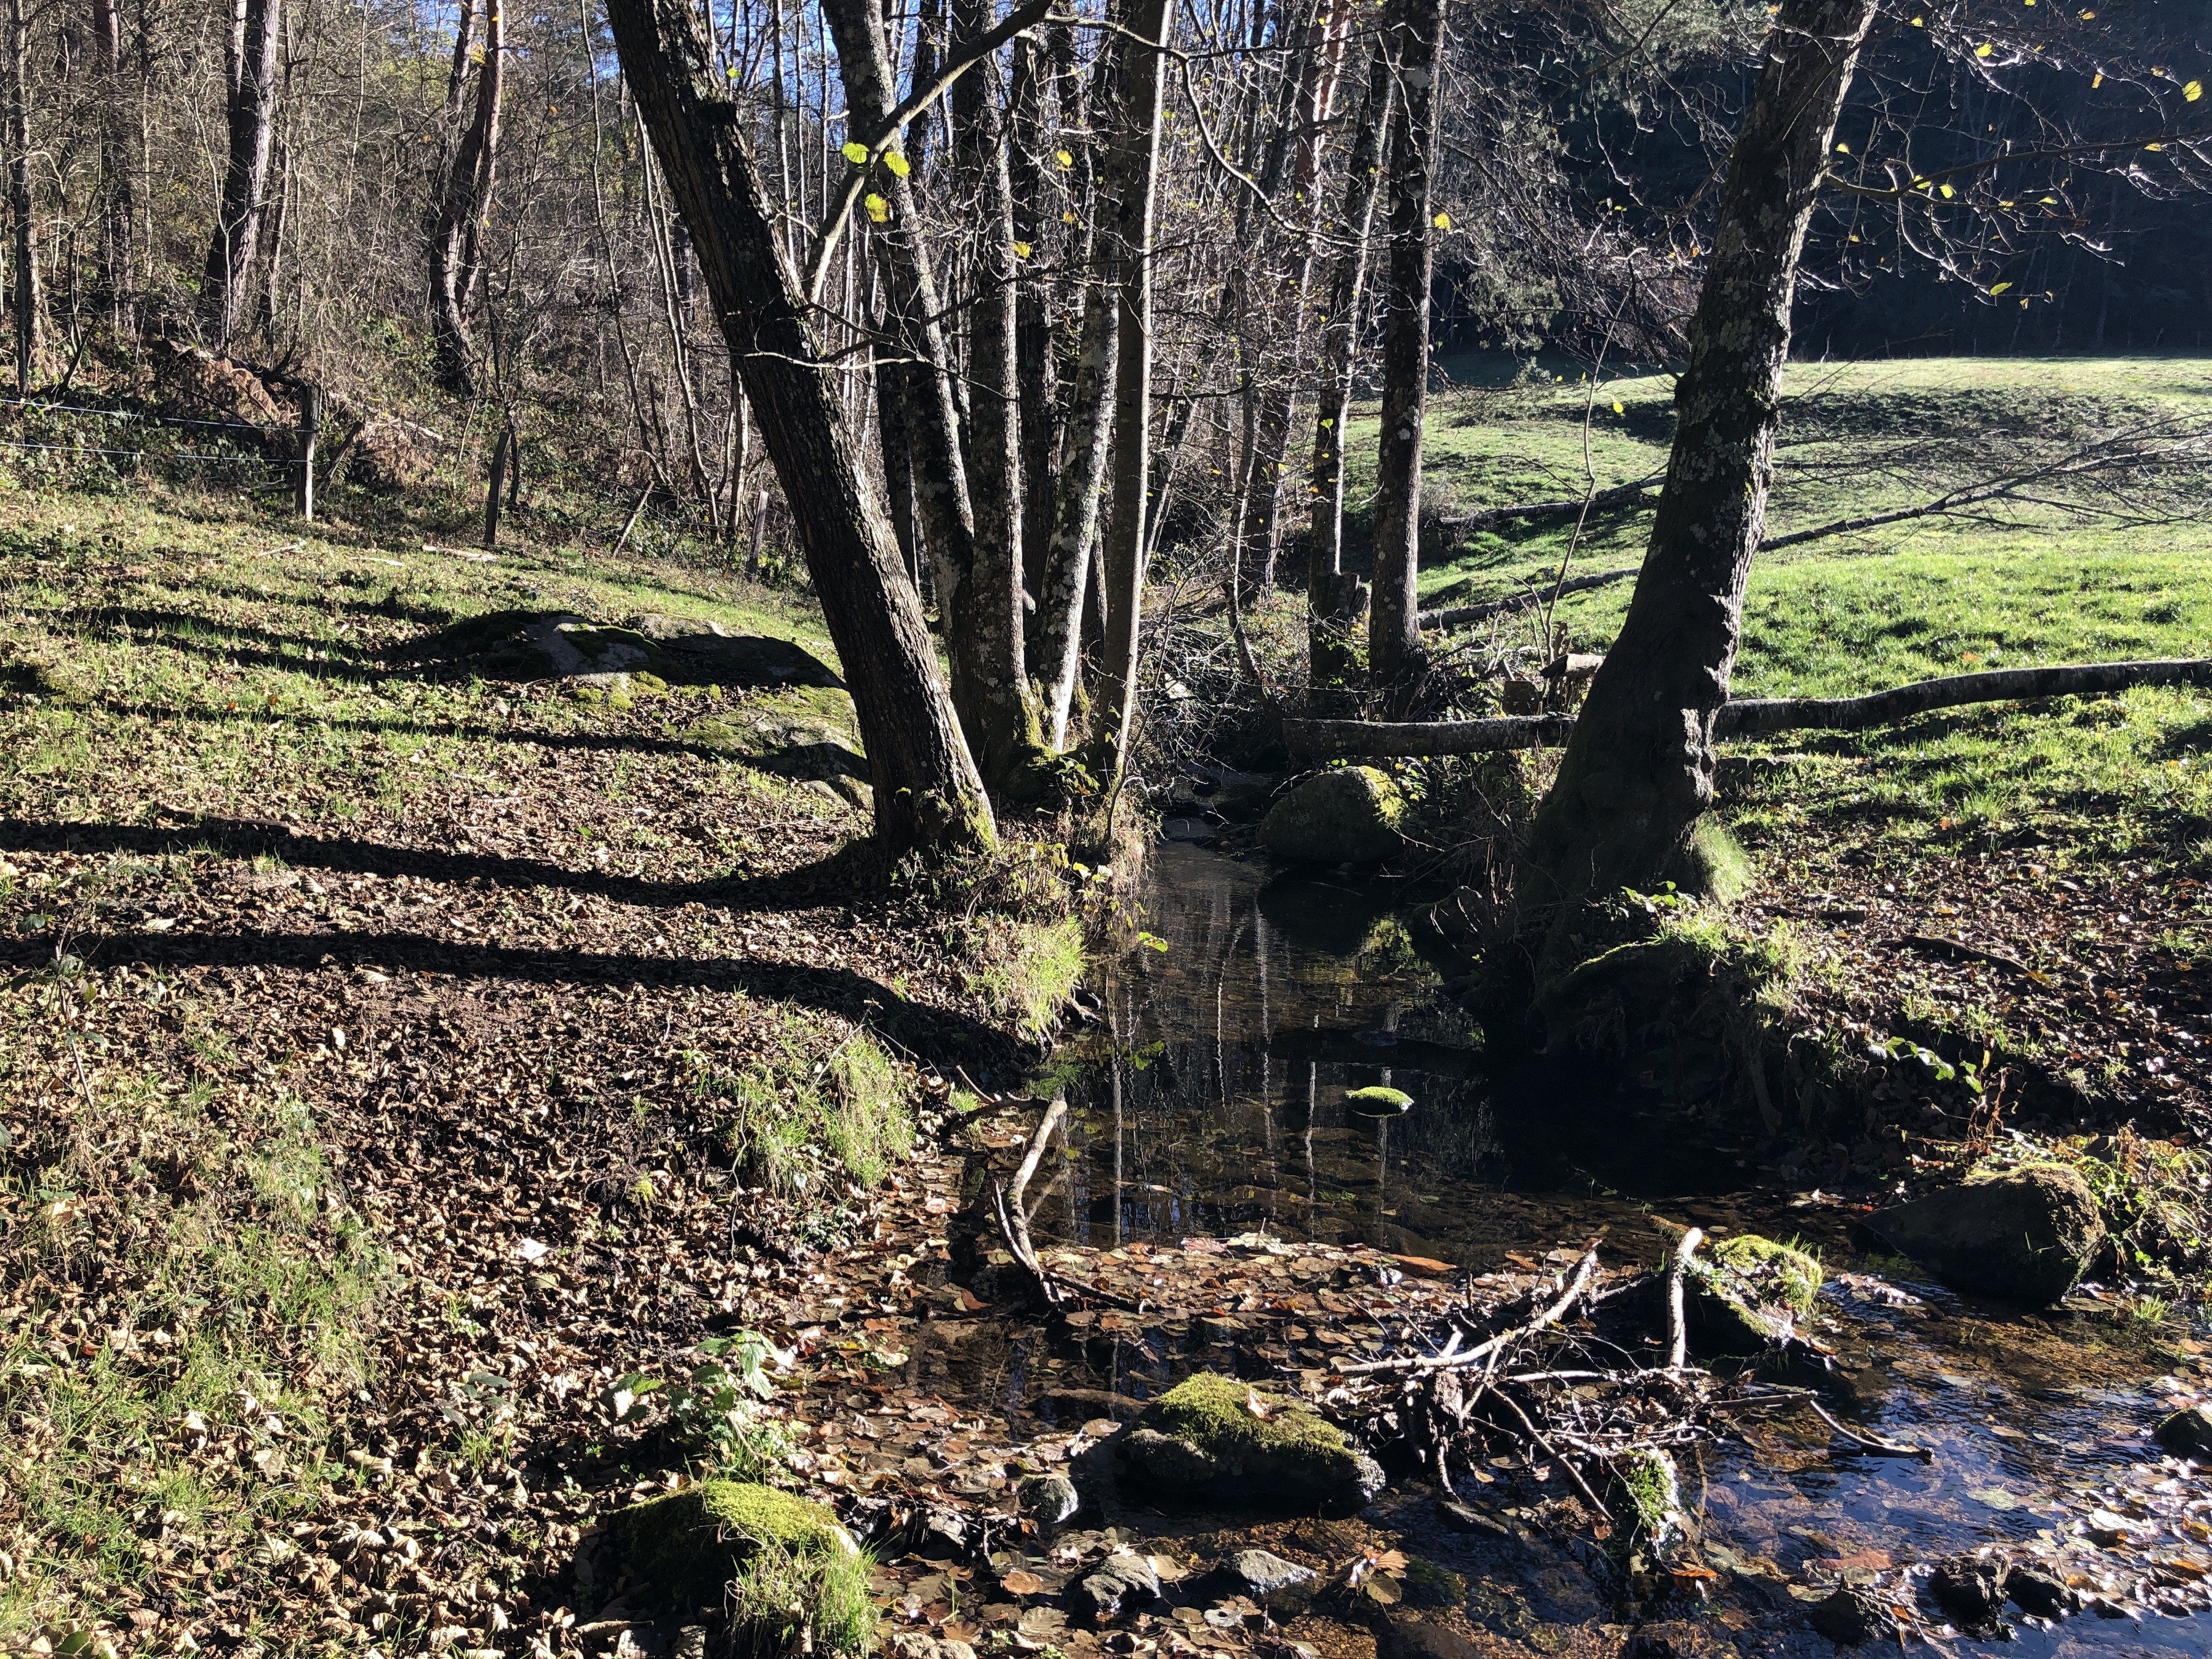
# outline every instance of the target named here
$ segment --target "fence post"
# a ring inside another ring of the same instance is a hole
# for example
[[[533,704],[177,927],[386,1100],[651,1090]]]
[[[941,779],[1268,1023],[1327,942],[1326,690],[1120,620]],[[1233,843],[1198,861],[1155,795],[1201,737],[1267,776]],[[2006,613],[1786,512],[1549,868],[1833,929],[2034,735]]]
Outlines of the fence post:
[[[322,397],[321,386],[316,383],[307,383],[301,388],[300,403],[298,475],[295,483],[295,507],[300,518],[312,521],[314,511],[314,473]]]
[[[491,460],[483,524],[483,545],[487,550],[496,550],[502,496],[512,452],[514,432],[513,424],[506,424],[500,430]]]

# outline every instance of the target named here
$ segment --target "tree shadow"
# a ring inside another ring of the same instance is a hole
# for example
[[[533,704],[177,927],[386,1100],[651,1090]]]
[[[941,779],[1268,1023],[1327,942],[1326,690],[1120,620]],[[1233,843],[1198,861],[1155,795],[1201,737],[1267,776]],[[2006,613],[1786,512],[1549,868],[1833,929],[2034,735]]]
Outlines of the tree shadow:
[[[659,881],[605,872],[571,869],[544,860],[399,845],[354,837],[305,835],[273,821],[178,815],[177,823],[137,825],[46,823],[0,818],[0,851],[31,853],[107,853],[152,857],[205,848],[238,859],[271,858],[288,867],[386,878],[404,877],[455,885],[480,882],[502,887],[556,889],[647,908],[669,908],[696,902],[743,913],[809,909],[833,902],[859,915],[893,901],[884,866],[872,842],[854,842],[821,860],[779,873],[685,881]]]

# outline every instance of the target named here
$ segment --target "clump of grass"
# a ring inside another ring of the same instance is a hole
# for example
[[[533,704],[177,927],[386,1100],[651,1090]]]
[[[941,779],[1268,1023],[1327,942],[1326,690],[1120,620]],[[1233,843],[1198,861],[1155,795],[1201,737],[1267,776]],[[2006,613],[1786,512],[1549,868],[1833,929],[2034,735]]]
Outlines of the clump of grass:
[[[880,1186],[892,1167],[912,1155],[915,1125],[905,1080],[880,1045],[865,1033],[854,1033],[826,1054],[818,1052],[823,1033],[811,1024],[792,1018],[772,1024],[743,1067],[728,1071],[696,1060],[701,1092],[728,1102],[736,1109],[725,1136],[747,1176],[780,1197],[793,1200],[828,1189],[840,1173],[863,1189]]]
[[[994,1016],[1013,1024],[1024,1036],[1038,1040],[1046,1036],[1079,980],[1085,963],[1085,939],[1081,922],[1071,915],[1052,921],[1030,921],[1003,917],[978,918],[965,926],[969,955],[969,988],[985,1001]]]
[[[797,1651],[826,1654],[836,1659],[855,1659],[875,1650],[878,1616],[868,1583],[870,1564],[865,1554],[813,1553],[764,1542],[738,1570],[726,1592],[735,1650],[755,1659],[781,1659]]]

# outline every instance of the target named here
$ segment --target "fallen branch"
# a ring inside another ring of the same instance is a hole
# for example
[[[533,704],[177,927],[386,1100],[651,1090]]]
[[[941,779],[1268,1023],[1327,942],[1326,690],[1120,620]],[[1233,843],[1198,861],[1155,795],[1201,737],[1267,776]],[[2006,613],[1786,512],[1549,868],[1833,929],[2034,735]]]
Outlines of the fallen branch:
[[[2113,662],[1996,671],[1923,681],[1855,698],[1748,699],[1724,702],[1713,716],[1715,739],[1797,730],[1849,731],[1899,723],[1926,713],[1949,708],[2062,696],[2110,695],[2135,688],[2184,684],[2212,685],[2212,658]],[[1543,715],[1442,722],[1370,722],[1344,720],[1285,719],[1285,740],[1306,755],[1443,756],[1565,746],[1576,722],[1567,715]]]
[[[1530,590],[1490,601],[1462,606],[1441,608],[1420,612],[1418,623],[1424,630],[1449,628],[1485,621],[1500,616],[1540,606],[1553,598],[1552,592]],[[1572,578],[1557,586],[1559,596],[1593,590],[1634,577],[1640,567],[1631,567]]]
[[[1564,1317],[1589,1290],[1598,1264],[1595,1246],[1584,1254],[1563,1294],[1553,1305],[1528,1323],[1491,1338],[1471,1348],[1431,1356],[1409,1356],[1343,1367],[1338,1374],[1346,1378],[1389,1372],[1426,1372],[1464,1369],[1478,1364],[1509,1346],[1538,1334]]]
[[[1010,1190],[994,1188],[994,1197],[1001,1231],[1011,1254],[1030,1276],[1047,1304],[1057,1307],[1063,1299],[1063,1291],[1039,1261],[1031,1242],[1022,1200],[1054,1129],[1064,1121],[1067,1110],[1065,1094],[1056,1094],[1040,1122]]]
[[[1876,1455],[1913,1458],[1924,1462],[1933,1462],[1934,1455],[1932,1449],[1869,1437],[1847,1426],[1834,1417],[1815,1399],[1808,1396],[1803,1402],[1832,1431],[1851,1443],[1853,1449]]]
[[[1680,1372],[1686,1361],[1686,1327],[1684,1301],[1684,1280],[1690,1258],[1704,1237],[1701,1229],[1693,1226],[1686,1231],[1678,1243],[1669,1267],[1668,1281],[1668,1308],[1669,1322],[1669,1356],[1668,1370]]]

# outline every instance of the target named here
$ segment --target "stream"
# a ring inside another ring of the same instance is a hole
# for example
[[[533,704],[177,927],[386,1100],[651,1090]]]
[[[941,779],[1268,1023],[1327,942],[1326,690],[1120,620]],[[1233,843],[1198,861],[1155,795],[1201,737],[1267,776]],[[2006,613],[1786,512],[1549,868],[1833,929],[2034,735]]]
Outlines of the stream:
[[[1998,1542],[2042,1555],[2097,1607],[2050,1626],[2019,1620],[2016,1640],[1945,1644],[2010,1654],[2201,1652],[2212,1646],[2212,1617],[2146,1615],[2147,1583],[2184,1595],[2212,1568],[2212,1487],[2148,1438],[2160,1417],[2211,1387],[2212,1357],[2175,1322],[2154,1328],[2082,1294],[2051,1313],[2024,1316],[1971,1304],[1853,1242],[1854,1205],[1812,1189],[1813,1176],[1759,1165],[1754,1149],[1698,1145],[1638,1097],[1577,1087],[1549,1073],[1492,1073],[1474,1026],[1376,896],[1332,876],[1297,874],[1170,842],[1154,848],[1139,907],[1145,938],[1091,975],[1108,1018],[1056,1057],[1072,1108],[1067,1145],[1031,1221],[1039,1243],[1107,1248],[1260,1233],[1436,1259],[1470,1273],[1568,1260],[1601,1235],[1613,1254],[1656,1261],[1666,1244],[1653,1219],[1802,1241],[1830,1273],[1813,1327],[1836,1357],[1826,1378],[1800,1368],[1780,1380],[1820,1385],[1832,1412],[1875,1434],[1930,1448],[1934,1461],[1832,1455],[1827,1432],[1777,1420],[1702,1448],[1682,1466],[1697,1644],[1715,1651],[1828,1650],[1805,1623],[1805,1604],[1879,1573]],[[1618,1625],[1597,1575],[1515,1522],[1565,1482],[1503,1459],[1462,1486],[1503,1524],[1473,1533],[1448,1530],[1425,1494],[1386,1493],[1384,1524],[1468,1580],[1469,1620],[1542,1653],[1581,1651]],[[1097,1398],[1146,1399],[1202,1363],[1195,1352],[1134,1334],[1055,1346],[1037,1336],[987,1367],[1005,1406],[1095,1417]],[[1346,1091],[1380,1085],[1413,1097],[1402,1116],[1360,1117]]]

